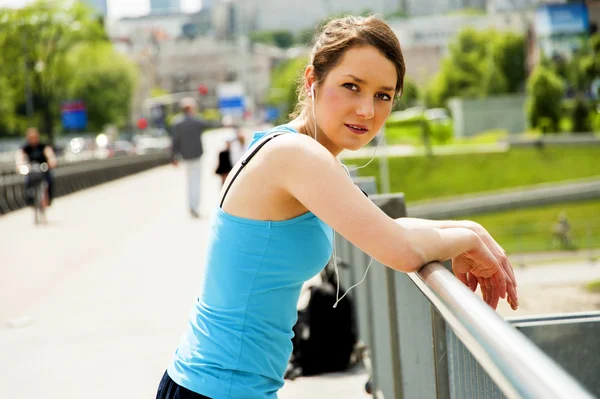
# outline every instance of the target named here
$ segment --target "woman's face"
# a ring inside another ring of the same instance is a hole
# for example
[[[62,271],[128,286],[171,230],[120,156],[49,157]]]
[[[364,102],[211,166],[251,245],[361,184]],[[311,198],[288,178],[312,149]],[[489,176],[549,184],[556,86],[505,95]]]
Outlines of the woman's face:
[[[336,67],[330,70],[322,84],[315,88],[315,111],[318,129],[317,139],[327,148],[336,155],[344,149],[357,150],[371,141],[381,128],[392,109],[397,79],[397,73],[394,64],[389,60],[376,48],[372,46],[362,46],[348,49]],[[327,137],[318,137],[323,134]]]

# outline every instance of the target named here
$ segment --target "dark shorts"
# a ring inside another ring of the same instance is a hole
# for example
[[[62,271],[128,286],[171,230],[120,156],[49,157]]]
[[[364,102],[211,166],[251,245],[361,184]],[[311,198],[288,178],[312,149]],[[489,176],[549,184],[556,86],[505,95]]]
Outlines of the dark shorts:
[[[161,381],[159,385],[157,394],[156,399],[210,399],[209,397],[198,394],[176,384],[169,376],[167,372],[165,372]]]
[[[230,156],[230,151],[228,150],[224,150],[219,153],[219,161],[217,169],[215,171],[216,174],[223,175],[228,173],[232,170],[233,166],[231,163]]]

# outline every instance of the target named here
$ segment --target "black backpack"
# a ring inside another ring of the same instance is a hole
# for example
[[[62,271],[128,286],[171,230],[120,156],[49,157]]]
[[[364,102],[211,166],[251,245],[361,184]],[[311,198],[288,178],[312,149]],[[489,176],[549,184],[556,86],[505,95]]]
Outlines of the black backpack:
[[[310,288],[310,298],[306,308],[298,312],[298,319],[294,327],[293,350],[284,378],[292,380],[300,375],[307,376],[316,375],[324,373],[344,371],[354,365],[352,359],[357,339],[354,307],[351,297],[345,296],[334,309],[333,306],[336,301],[337,278],[328,266],[321,274],[322,280],[321,284]],[[346,291],[340,286],[340,296]]]

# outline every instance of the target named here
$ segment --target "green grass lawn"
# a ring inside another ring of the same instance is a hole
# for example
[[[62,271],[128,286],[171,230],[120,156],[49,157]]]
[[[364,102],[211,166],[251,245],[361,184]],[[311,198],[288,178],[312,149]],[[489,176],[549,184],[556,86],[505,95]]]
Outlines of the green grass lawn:
[[[506,211],[484,215],[465,216],[461,219],[473,220],[483,225],[505,250],[510,253],[542,252],[575,249],[600,248],[600,201],[587,201],[511,211]],[[553,229],[562,211],[567,215],[571,228],[571,235],[572,247],[564,247],[557,241],[553,239]]]
[[[503,189],[596,176],[600,177],[600,147],[548,148],[541,150],[523,148],[513,149],[506,153],[441,155],[430,158],[422,156],[389,158],[391,192],[404,192],[408,203],[424,200],[440,199],[459,195]],[[562,249],[552,238],[553,227],[561,211],[565,211],[571,222],[573,243],[578,248],[600,247],[600,201],[592,201],[474,216],[464,218],[474,220],[482,224],[509,253],[542,252]],[[379,179],[378,161],[374,160],[369,166],[360,170],[360,176],[374,176]],[[363,165],[368,159],[346,160],[348,164]]]
[[[418,156],[389,158],[390,184],[391,192],[404,192],[408,203],[430,199],[437,199],[470,193],[496,190],[549,182],[555,182],[587,177],[600,176],[600,146],[563,148],[552,147],[539,150],[532,148],[516,148],[504,153],[496,153],[437,155],[433,157]],[[375,159],[371,164],[359,170],[360,176],[375,176],[379,181],[379,160]],[[369,159],[346,159],[345,164],[364,165]]]

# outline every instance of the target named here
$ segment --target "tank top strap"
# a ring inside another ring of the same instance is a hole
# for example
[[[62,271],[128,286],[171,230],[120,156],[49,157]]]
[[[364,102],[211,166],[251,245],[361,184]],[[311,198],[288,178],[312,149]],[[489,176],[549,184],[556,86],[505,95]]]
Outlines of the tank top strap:
[[[233,177],[230,181],[224,193],[220,203],[219,207],[222,208],[225,198],[233,183],[246,165],[255,154],[266,144],[271,140],[283,134],[290,133],[292,132],[288,130],[277,130],[267,134],[258,140],[251,151],[247,152],[242,158],[240,166]]]

